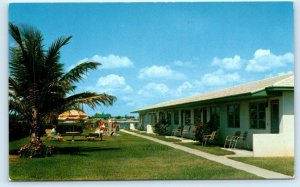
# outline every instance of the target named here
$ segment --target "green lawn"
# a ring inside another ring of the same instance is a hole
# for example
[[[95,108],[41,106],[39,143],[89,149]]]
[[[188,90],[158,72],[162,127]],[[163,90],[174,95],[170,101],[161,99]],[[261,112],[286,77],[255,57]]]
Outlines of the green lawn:
[[[294,174],[294,157],[230,157],[230,159],[231,159],[249,164],[259,167],[274,171],[291,176],[295,175]]]
[[[152,134],[142,133],[138,131],[130,131],[135,133],[143,135],[148,136],[162,140],[169,142],[173,142],[177,144],[185,146],[191,148],[195,149],[212,154],[221,156],[224,155],[230,155],[235,154],[234,152],[226,150],[221,149],[221,147],[220,146],[210,145],[203,146],[198,142],[192,142],[184,143],[179,139],[170,138],[166,138],[164,135]]]
[[[151,134],[143,133],[136,131],[130,131],[132,132],[143,135],[159,139],[164,141],[171,142],[181,142],[181,141],[180,139],[170,138],[166,138],[165,135]]]
[[[9,145],[10,152],[9,171],[10,178],[13,180],[68,180],[130,180],[173,179],[257,179],[258,177],[249,173],[231,168],[172,148],[144,139],[120,132],[121,136],[104,137],[104,141],[66,141],[62,142],[54,141],[48,141],[48,143],[56,147],[54,156],[44,158],[24,159],[18,158],[16,154],[16,149],[20,146],[28,142],[28,138],[12,142]]]
[[[235,154],[234,152],[226,150],[221,149],[221,147],[213,145],[203,146],[198,142],[196,143],[193,142],[189,143],[175,143],[178,144],[191,148],[195,149],[212,154],[217,155],[221,155],[219,156],[226,155],[230,155]]]

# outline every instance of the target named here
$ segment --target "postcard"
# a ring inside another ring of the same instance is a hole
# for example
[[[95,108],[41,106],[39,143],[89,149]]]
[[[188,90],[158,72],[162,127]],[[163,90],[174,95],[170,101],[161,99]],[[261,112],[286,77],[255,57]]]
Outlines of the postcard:
[[[11,181],[122,181],[155,180],[264,179],[294,179],[294,25],[293,2],[111,2],[73,3],[9,3],[8,37],[9,59],[9,177]]]

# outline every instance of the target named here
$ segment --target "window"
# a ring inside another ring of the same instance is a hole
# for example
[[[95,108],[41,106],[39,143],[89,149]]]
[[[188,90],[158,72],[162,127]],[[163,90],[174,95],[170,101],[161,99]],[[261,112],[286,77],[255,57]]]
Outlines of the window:
[[[174,124],[177,125],[179,124],[179,111],[174,111]]]
[[[194,109],[194,123],[197,124],[201,123],[201,116],[202,110],[200,109]]]
[[[250,117],[250,128],[255,129],[265,129],[266,127],[266,123],[265,125],[266,119],[266,114],[265,109],[266,107],[266,103],[250,103],[249,107]]]
[[[233,128],[239,128],[240,126],[240,108],[238,104],[231,104],[227,106],[227,115],[228,127]]]
[[[184,117],[184,125],[190,125],[191,123],[191,110],[185,110],[183,111]]]
[[[219,127],[220,125],[220,107],[214,106],[212,107],[210,107],[210,120],[212,124],[216,127]]]
[[[167,112],[167,116],[166,119],[168,124],[171,124],[171,112]]]
[[[164,112],[159,112],[159,121],[161,122],[165,120],[165,116]]]
[[[203,123],[207,123],[207,109],[205,107],[203,110]]]

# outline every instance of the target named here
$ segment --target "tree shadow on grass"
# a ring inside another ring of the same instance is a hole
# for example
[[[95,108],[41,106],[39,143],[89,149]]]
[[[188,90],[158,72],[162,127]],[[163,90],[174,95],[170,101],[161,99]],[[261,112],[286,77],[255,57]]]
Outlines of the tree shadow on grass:
[[[109,151],[113,151],[120,150],[120,148],[110,147],[81,147],[75,146],[77,147],[55,147],[53,150],[53,155],[59,154],[60,155],[66,154],[67,155],[85,156],[89,156],[88,152],[96,152]],[[19,155],[18,150],[19,149],[12,149],[14,150],[9,150],[9,154],[12,155]]]
[[[91,152],[95,152],[110,151],[120,150],[120,148],[108,147],[81,147],[75,146],[77,147],[55,147],[53,150],[54,155],[57,154],[61,154],[59,155],[65,154],[69,155],[84,156],[88,156],[89,154],[87,153]]]

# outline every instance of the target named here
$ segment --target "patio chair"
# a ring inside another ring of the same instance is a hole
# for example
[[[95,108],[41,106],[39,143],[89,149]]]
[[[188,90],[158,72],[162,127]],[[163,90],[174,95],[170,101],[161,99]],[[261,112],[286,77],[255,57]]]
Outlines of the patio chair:
[[[247,140],[248,132],[249,131],[246,131],[242,134],[244,135],[240,137],[235,140],[234,141],[234,149],[236,146],[238,141],[242,141],[243,142],[243,146],[246,142],[247,148],[248,149],[249,149],[249,145]]]
[[[51,131],[53,130],[49,129],[45,129],[45,132],[47,136],[46,138],[49,139],[51,139]]]
[[[189,134],[190,133],[191,125],[185,125],[182,132],[181,136],[183,137],[184,134]]]
[[[207,141],[211,142],[215,140],[216,135],[216,131],[213,131],[211,134],[207,135],[203,135],[202,147],[204,145],[205,146],[207,142]]]
[[[45,132],[47,136],[46,138],[52,140],[65,141],[65,139],[61,136],[57,134],[53,134],[52,131],[52,129],[45,129]]]
[[[181,132],[181,128],[180,125],[177,129],[173,129],[172,132],[171,136],[172,135],[173,136],[177,135],[175,134]]]
[[[224,144],[224,148],[226,148],[227,141],[229,143],[228,148],[232,148],[233,147],[233,143],[236,139],[236,138],[240,136],[241,132],[240,131],[236,131],[234,135],[226,136]]]

